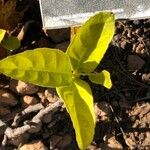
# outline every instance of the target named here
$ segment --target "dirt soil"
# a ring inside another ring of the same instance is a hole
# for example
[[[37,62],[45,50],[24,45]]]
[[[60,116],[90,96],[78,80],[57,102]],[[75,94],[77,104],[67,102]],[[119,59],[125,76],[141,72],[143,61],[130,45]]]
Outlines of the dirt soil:
[[[87,78],[83,79],[90,83],[93,92],[95,112],[97,120],[94,139],[87,149],[88,150],[150,150],[150,63],[150,19],[145,19],[143,20],[120,20],[116,21],[116,31],[112,41],[104,58],[95,71],[99,72],[103,69],[107,69],[111,74],[113,85],[112,89],[108,90],[101,86],[91,83]],[[9,78],[1,74],[0,79],[0,150],[49,150],[78,150],[73,127],[69,116],[64,105],[60,102],[55,90],[51,88],[45,88],[26,83]],[[17,36],[21,43],[21,47],[13,52],[9,53],[11,55],[30,49],[41,47],[57,48],[65,51],[70,41],[70,29],[50,30],[46,30],[42,29],[42,25],[39,6],[37,0],[25,1],[16,0],[17,3],[13,4],[13,12],[15,20],[13,22],[11,15],[6,17],[12,21],[7,22],[7,28],[8,34]],[[8,5],[11,0],[0,0],[0,7]],[[6,57],[9,54],[4,54],[0,58]],[[0,47],[0,51],[5,51],[5,50]],[[0,24],[4,27],[4,23]]]

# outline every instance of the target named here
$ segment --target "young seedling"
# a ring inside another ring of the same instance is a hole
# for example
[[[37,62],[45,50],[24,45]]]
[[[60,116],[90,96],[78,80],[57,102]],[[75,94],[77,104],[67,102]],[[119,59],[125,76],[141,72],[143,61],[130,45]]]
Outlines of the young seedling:
[[[93,139],[95,127],[95,117],[93,105],[93,98],[90,86],[84,81],[80,79],[80,76],[88,76],[91,81],[97,84],[105,85],[104,86],[109,89],[112,86],[110,78],[110,74],[105,70],[98,74],[93,73],[95,69],[102,59],[114,34],[114,14],[107,12],[101,12],[90,18],[79,30],[69,46],[66,53],[56,49],[44,48],[38,48],[34,50],[26,51],[22,53],[12,56],[10,56],[0,61],[0,72],[4,74],[13,78],[32,83],[38,85],[46,87],[56,87],[58,94],[64,102],[67,110],[70,115],[75,130],[77,143],[80,149],[83,150],[90,144]]]

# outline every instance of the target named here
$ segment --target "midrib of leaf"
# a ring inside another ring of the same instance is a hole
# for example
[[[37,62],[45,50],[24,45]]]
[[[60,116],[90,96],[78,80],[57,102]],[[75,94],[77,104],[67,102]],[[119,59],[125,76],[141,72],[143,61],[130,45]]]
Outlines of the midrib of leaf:
[[[57,72],[45,70],[40,69],[42,70],[33,69],[29,70],[31,69],[5,69],[7,68],[4,69],[0,68],[0,70],[12,70],[25,71],[23,72],[27,71],[40,72],[50,73],[61,74],[70,74],[71,75],[73,73],[69,72],[71,73],[67,72]]]
[[[81,128],[79,123],[79,119],[80,115],[78,113],[74,113],[76,114],[77,123],[79,128],[79,135],[83,135],[81,133]],[[76,99],[73,91],[73,98],[74,96],[73,100],[74,99]],[[76,102],[75,100],[73,101],[74,105],[75,107],[76,105],[75,101]],[[76,107],[75,108],[75,112],[78,112]],[[74,84],[74,86],[76,90],[77,93],[78,91],[75,86]],[[81,137],[81,141],[83,141],[82,136],[79,137]]]

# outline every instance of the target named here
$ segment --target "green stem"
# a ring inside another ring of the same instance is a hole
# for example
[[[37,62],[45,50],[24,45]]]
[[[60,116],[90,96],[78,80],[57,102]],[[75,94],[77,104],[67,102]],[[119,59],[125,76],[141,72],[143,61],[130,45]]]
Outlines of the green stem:
[[[77,76],[85,76],[94,75],[94,73],[78,73]]]
[[[79,72],[75,70],[74,72],[73,70],[73,74],[72,78],[74,79],[81,76],[88,76],[96,74],[94,73],[79,73]]]

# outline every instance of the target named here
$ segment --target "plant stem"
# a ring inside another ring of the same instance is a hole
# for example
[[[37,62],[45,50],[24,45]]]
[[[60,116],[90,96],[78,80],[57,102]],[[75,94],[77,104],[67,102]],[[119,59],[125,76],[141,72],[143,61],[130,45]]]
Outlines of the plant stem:
[[[81,76],[85,76],[94,75],[94,73],[79,73],[76,75]]]

